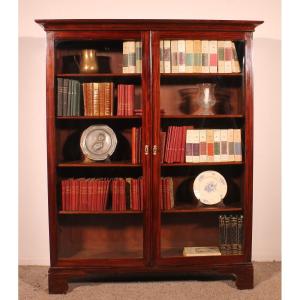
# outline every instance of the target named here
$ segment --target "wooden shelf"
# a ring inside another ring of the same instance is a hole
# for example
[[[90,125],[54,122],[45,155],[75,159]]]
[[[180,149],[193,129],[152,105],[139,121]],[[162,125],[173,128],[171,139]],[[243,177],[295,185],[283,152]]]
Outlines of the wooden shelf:
[[[239,77],[243,76],[243,73],[160,73],[160,77],[162,78],[175,77],[201,77],[205,78],[210,77]]]
[[[106,168],[117,167],[123,167],[138,168],[142,166],[141,164],[133,164],[130,162],[85,162],[77,161],[73,161],[71,162],[62,162],[57,164],[57,166],[62,168],[75,167],[85,167],[89,168],[102,167]]]
[[[177,213],[215,213],[220,212],[218,213],[233,212],[241,212],[244,210],[240,207],[236,206],[215,206],[213,207],[207,206],[203,207],[195,207],[193,208],[189,207],[175,208],[167,210],[163,210],[160,212],[168,214]]]
[[[105,211],[101,211],[97,212],[91,211],[59,211],[58,215],[107,215],[122,214],[126,215],[133,214],[143,214],[143,211],[135,211],[131,210],[123,211],[111,211],[107,210]]]
[[[133,116],[60,116],[56,117],[56,119],[61,120],[100,120],[104,119],[115,120],[129,120],[133,119],[134,120],[138,120],[142,118],[143,117],[139,115],[135,115]]]
[[[132,77],[136,78],[140,78],[141,77],[141,73],[96,73],[92,74],[74,73],[59,73],[55,76],[59,77],[68,78],[91,78],[124,78],[122,77],[128,78]]]
[[[163,119],[204,119],[219,119],[240,118],[244,118],[244,115],[240,114],[217,114],[213,115],[161,115],[160,118]]]
[[[231,161],[227,162],[208,162],[190,163],[169,163],[171,164],[166,163],[162,163],[161,166],[164,167],[182,167],[199,166],[207,166],[211,165],[213,166],[217,166],[222,165],[220,166],[227,165],[243,165],[244,163],[245,162],[235,161]]]

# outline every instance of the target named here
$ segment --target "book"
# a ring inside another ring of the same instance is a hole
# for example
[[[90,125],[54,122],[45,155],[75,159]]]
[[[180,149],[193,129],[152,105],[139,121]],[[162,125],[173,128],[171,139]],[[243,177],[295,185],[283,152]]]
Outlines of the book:
[[[171,41],[169,40],[164,40],[163,43],[163,53],[164,69],[164,73],[170,73],[171,71]]]
[[[164,73],[164,40],[160,40],[160,73]]]
[[[231,42],[232,48],[232,72],[235,73],[240,73],[241,71],[241,70],[237,54],[236,48],[234,42]]]
[[[206,162],[207,160],[207,146],[206,135],[206,131],[205,129],[201,129],[200,131],[199,129],[199,138],[200,148],[199,161],[202,162]]]
[[[224,62],[225,60],[224,67],[224,73],[231,73],[232,71],[232,61],[231,63],[232,57],[232,48],[231,41],[224,41]]]
[[[186,132],[186,145],[185,158],[185,162],[189,163],[193,162],[193,131],[192,129],[188,129]]]
[[[225,73],[225,68],[224,51],[224,41],[217,41],[217,47],[218,47],[217,51],[218,55],[217,59],[218,63],[218,73]]]
[[[63,96],[62,94],[63,100],[62,98],[63,103],[62,114],[63,116],[67,116],[68,104],[68,92],[69,80],[67,79],[63,79]]]
[[[136,73],[136,54],[135,41],[132,41],[128,42],[128,73]]]
[[[214,161],[214,131],[213,129],[209,129],[206,131],[207,147],[207,161],[211,162]]]
[[[160,142],[161,154],[160,152],[161,158],[161,163],[165,162],[164,161],[165,150],[166,138],[166,132],[160,132]]]
[[[220,151],[220,142],[221,138],[220,133],[220,129],[215,129],[213,130],[214,132],[214,156],[213,161],[218,162],[221,160]]]
[[[186,49],[185,56],[185,64],[186,64],[185,68],[185,72],[190,73],[194,72],[193,71],[194,61],[194,41],[192,40],[186,40],[185,43],[185,51]]]
[[[93,106],[93,115],[98,116],[100,116],[100,110],[101,105],[99,97],[99,85],[101,84],[93,82],[95,83],[92,83],[93,91],[93,96],[92,100]]]
[[[171,40],[171,72],[173,73],[177,73],[179,72],[178,51],[178,41],[176,40]]]
[[[234,147],[234,161],[242,161],[242,155],[241,138],[241,129],[233,129]]]
[[[209,44],[208,40],[202,40],[201,43],[201,55],[202,59],[201,70],[202,73],[209,73]]]
[[[192,152],[193,152],[192,157],[192,162],[194,163],[198,163],[200,160],[200,130],[192,130],[192,141],[193,145]]]
[[[227,161],[233,161],[235,160],[234,155],[234,144],[233,129],[228,129],[227,132],[228,151],[228,156]]]
[[[226,249],[225,238],[226,234],[225,227],[225,216],[223,215],[219,215],[219,246],[221,254],[226,254]]]
[[[136,68],[135,72],[138,73],[142,73],[142,42],[140,41],[136,41],[135,44],[135,49],[136,57],[135,55],[136,61]]]
[[[228,129],[221,129],[220,132],[220,160],[223,161],[228,161],[228,139],[227,132],[228,134]]]
[[[218,54],[218,47],[217,42],[216,40],[213,40],[209,41],[209,72],[212,73],[217,73],[218,71],[218,60],[217,62]]]
[[[181,73],[185,73],[186,69],[185,54],[186,51],[185,46],[185,40],[178,40],[178,50],[177,54],[178,60],[178,72]]]
[[[242,254],[243,250],[243,225],[244,221],[243,219],[243,215],[241,215],[237,217],[237,254]]]
[[[57,78],[57,116],[63,116],[63,78]]]
[[[218,247],[184,247],[183,252],[183,256],[220,256],[221,254],[221,253]]]
[[[201,41],[199,40],[194,40],[193,43],[193,51],[194,55],[193,66],[193,72],[196,73],[200,73],[201,71],[201,63],[202,59],[201,52]]]
[[[129,43],[131,42],[125,41],[123,43],[123,65],[122,69],[123,73],[129,73]]]

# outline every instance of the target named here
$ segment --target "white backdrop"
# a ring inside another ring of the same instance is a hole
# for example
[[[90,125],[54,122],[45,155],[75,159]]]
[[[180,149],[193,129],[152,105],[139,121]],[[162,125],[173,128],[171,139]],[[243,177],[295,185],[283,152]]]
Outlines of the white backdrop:
[[[19,0],[19,144],[19,264],[32,264],[49,265],[49,259],[47,188],[45,105],[45,67],[46,43],[44,31],[35,23],[33,19],[46,18],[93,18],[97,19],[106,18],[116,19],[120,18],[203,19],[232,19],[265,20],[264,24],[260,26],[254,34],[254,54],[253,52],[255,109],[254,126],[254,216],[253,235],[253,260],[260,261],[281,260],[281,206],[280,201],[281,187],[280,176],[281,134],[280,130],[281,116],[281,84],[280,80],[281,66],[280,0],[255,0],[251,1],[227,0],[216,1],[190,0],[172,0],[168,1],[154,0],[148,2],[129,0],[125,1],[73,0]],[[180,9],[184,2],[184,9]]]

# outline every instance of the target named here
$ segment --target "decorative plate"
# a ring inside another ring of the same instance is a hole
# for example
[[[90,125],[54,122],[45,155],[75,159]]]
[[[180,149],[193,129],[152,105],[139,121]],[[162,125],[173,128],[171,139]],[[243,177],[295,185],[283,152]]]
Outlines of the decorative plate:
[[[193,190],[196,197],[201,203],[208,205],[213,205],[218,203],[222,201],[225,196],[227,192],[227,184],[225,179],[219,172],[208,170],[210,171],[205,171],[199,174],[195,179],[193,185]]]
[[[108,157],[112,155],[115,150],[117,143],[117,139],[115,134],[113,130],[109,126],[105,125],[93,125],[84,130],[81,136],[80,142],[80,146],[83,153],[87,158],[92,160],[99,161],[104,160]]]

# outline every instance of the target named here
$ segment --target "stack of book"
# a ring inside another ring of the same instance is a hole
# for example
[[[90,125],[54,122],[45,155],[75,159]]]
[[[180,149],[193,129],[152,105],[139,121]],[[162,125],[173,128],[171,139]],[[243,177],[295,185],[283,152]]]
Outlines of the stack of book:
[[[139,211],[143,210],[143,191],[142,178],[125,178],[127,179],[121,178],[116,178],[112,180],[111,191],[112,189],[112,204],[111,211],[124,211],[128,210]]]
[[[141,73],[142,69],[142,42],[140,41],[124,41],[123,44],[123,73]]]
[[[167,130],[167,132],[162,132],[160,133],[161,145],[161,162],[172,163],[183,163],[185,160],[185,148],[187,129],[192,127],[182,126],[169,126]]]
[[[65,211],[103,211],[106,209],[107,205],[109,190],[109,179],[98,179],[92,178],[86,179],[84,178],[76,179],[70,178],[72,179],[66,179],[61,181],[62,197],[62,210]]]
[[[100,83],[96,82],[91,83],[83,83],[84,108],[84,116],[113,116],[113,82],[102,82]]]
[[[244,227],[243,215],[219,215],[219,240],[221,253],[224,255],[235,255],[242,254],[243,244],[243,225]]]
[[[131,131],[131,136],[132,146],[131,151],[132,149],[132,164],[139,164],[141,163],[142,155],[142,149],[141,151],[142,145],[142,129],[140,128],[133,127]]]
[[[238,161],[242,161],[241,131],[241,129],[188,129],[186,135],[186,155],[185,153],[186,162],[192,163],[205,162],[217,162],[224,161],[222,162]]]
[[[239,73],[241,71],[234,42],[230,41],[204,40],[160,40],[160,72],[163,73]]]
[[[174,194],[173,181],[172,177],[164,177],[166,178],[161,178],[160,191],[160,198],[161,200],[160,207],[162,210],[166,210],[174,208]]]
[[[61,78],[57,78],[57,116],[80,116],[80,83],[79,81]]]
[[[135,114],[134,109],[135,86],[131,84],[119,84],[117,87],[117,115],[120,116],[132,116]]]
[[[134,210],[139,211],[143,209],[143,189],[142,178],[115,178],[111,180],[109,179],[81,178],[77,179],[69,178],[61,181],[61,189],[62,211],[75,211],[98,212],[105,211],[111,207],[111,211],[119,211]],[[110,200],[111,198],[111,206],[110,204]]]

